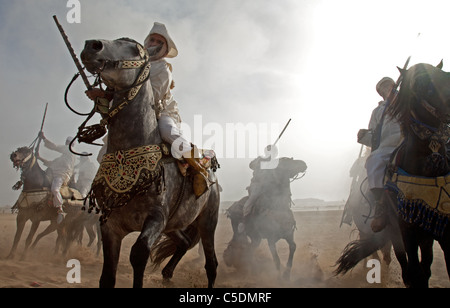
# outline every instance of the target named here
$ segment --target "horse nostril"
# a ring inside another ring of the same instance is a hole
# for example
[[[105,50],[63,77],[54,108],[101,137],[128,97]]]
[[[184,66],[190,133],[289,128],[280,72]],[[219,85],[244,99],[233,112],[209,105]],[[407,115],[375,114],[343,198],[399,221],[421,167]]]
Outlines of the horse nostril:
[[[86,41],[86,45],[85,48],[93,51],[98,52],[102,50],[103,48],[103,43],[101,41],[95,40],[88,40],[90,41]]]

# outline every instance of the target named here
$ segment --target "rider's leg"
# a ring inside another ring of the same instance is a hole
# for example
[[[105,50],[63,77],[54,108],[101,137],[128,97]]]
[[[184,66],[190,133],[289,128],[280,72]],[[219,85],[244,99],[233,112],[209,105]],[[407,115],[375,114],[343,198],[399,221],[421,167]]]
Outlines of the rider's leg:
[[[374,196],[375,202],[375,216],[371,224],[372,231],[375,232],[380,232],[386,227],[388,219],[387,218],[386,206],[386,202],[384,202],[383,197],[384,189],[382,188],[375,188],[371,189],[371,191]]]
[[[197,197],[200,197],[209,187],[212,183],[208,180],[208,172],[200,163],[200,159],[199,155],[193,146],[187,140],[183,135],[177,123],[169,116],[162,114],[158,122],[161,138],[166,142],[172,145],[171,150],[173,156],[177,159],[183,158],[195,172],[194,179],[194,192]]]
[[[62,206],[63,206],[63,199],[60,190],[64,182],[63,178],[61,177],[55,176],[52,182],[51,190],[53,197],[53,204],[55,208],[57,208],[58,217],[57,220],[58,224],[61,223],[61,222],[64,217],[63,215],[64,213]]]

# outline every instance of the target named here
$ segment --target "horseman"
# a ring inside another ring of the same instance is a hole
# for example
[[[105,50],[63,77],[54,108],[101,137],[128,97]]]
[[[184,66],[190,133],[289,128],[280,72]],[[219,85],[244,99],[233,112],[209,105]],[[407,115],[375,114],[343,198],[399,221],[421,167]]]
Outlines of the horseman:
[[[375,217],[371,225],[373,231],[376,232],[383,230],[387,223],[386,206],[382,199],[384,188],[384,178],[385,170],[389,162],[390,156],[402,140],[401,130],[398,121],[386,114],[386,110],[389,105],[397,96],[396,83],[390,77],[384,77],[377,83],[376,88],[377,92],[383,99],[373,111],[371,117],[369,124],[369,129],[361,129],[358,133],[358,142],[371,147],[371,153],[367,159],[366,164],[368,179],[368,185],[375,199]]]
[[[194,171],[194,191],[196,196],[200,197],[209,187],[212,184],[208,178],[208,173],[204,166],[200,163],[199,154],[196,149],[183,135],[180,129],[181,121],[177,102],[170,91],[174,88],[174,83],[172,75],[172,65],[165,60],[165,58],[173,58],[178,55],[178,51],[164,24],[155,22],[149,34],[144,41],[144,46],[152,56],[150,76],[156,109],[156,115],[158,120],[158,124],[162,140],[172,145],[171,150],[173,156],[177,159],[184,159]],[[113,97],[109,93],[101,91],[99,88],[86,91],[87,96],[94,101],[98,98],[101,99],[111,101]],[[102,105],[106,105],[110,103],[102,103]]]
[[[76,161],[75,155],[70,152],[69,147],[70,144],[73,139],[72,137],[67,137],[64,145],[57,145],[46,138],[41,131],[38,136],[44,141],[44,146],[51,150],[61,153],[62,155],[54,160],[50,161],[40,157],[38,153],[36,155],[37,158],[42,161],[45,165],[51,169],[53,177],[51,188],[51,191],[53,195],[53,204],[57,209],[58,216],[57,223],[61,223],[64,217],[63,204],[63,200],[60,189],[63,185],[67,186],[72,178]]]
[[[279,159],[272,159],[272,154],[265,157],[261,156],[256,158],[249,164],[249,168],[253,170],[253,176],[249,187],[247,187],[248,193],[248,198],[243,207],[243,223],[239,224],[238,230],[241,234],[245,229],[245,225],[250,218],[257,200],[262,196],[267,194],[279,196],[279,201],[277,205],[280,207],[290,208],[291,200],[290,180],[289,176],[278,176],[276,171],[280,171],[282,167]],[[281,191],[272,192],[274,183],[279,183],[281,187]],[[270,144],[266,149],[266,153],[273,153]]]

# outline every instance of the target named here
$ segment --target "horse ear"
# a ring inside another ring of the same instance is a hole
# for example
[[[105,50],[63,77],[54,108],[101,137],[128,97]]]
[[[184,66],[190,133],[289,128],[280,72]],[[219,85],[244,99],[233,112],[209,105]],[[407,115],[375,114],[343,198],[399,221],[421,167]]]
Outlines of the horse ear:
[[[404,69],[397,66],[397,68],[402,76],[404,76],[407,71],[407,69]]]
[[[442,70],[443,66],[443,58],[438,65],[436,67]]]

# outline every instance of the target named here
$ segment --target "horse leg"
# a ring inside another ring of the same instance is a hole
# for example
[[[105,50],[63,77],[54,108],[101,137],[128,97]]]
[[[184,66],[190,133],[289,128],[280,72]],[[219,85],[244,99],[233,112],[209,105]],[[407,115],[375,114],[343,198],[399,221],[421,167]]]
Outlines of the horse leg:
[[[440,246],[444,253],[444,255],[447,271],[449,279],[450,279],[450,232],[447,232],[446,237],[445,236],[441,239],[439,241]]]
[[[29,234],[27,237],[25,244],[25,246],[21,259],[24,260],[25,260],[28,249],[32,242],[32,240],[40,224],[39,220],[34,222],[32,222],[32,223]]]
[[[55,226],[57,233],[57,238],[55,243],[54,254],[55,255],[57,255],[59,252],[60,247],[64,244],[65,236],[65,231],[61,229],[63,228],[58,228],[56,221],[55,222],[51,222],[55,224]]]
[[[272,255],[275,266],[278,272],[280,271],[281,265],[280,259],[276,248],[276,239],[275,241],[272,237],[271,239],[267,239],[268,245],[269,248]]]
[[[286,265],[286,269],[283,275],[283,277],[284,279],[289,281],[292,268],[293,261],[293,257],[296,250],[296,244],[294,240],[293,233],[287,237],[286,240],[289,246],[289,257]]]
[[[386,201],[388,203],[389,223],[385,231],[387,235],[391,241],[395,256],[399,263],[401,267],[402,275],[402,279],[405,286],[408,287],[411,285],[410,280],[408,273],[408,260],[404,242],[402,234],[403,233],[402,228],[405,228],[403,220],[399,218],[395,211],[397,207],[397,201],[395,193],[389,192]]]
[[[217,274],[218,261],[215,252],[215,245],[214,240],[215,236],[215,232],[218,220],[218,204],[220,203],[213,198],[208,202],[206,211],[200,216],[198,221],[198,225],[201,241],[203,248],[205,259],[205,268],[208,280],[208,288],[213,288],[216,280]]]
[[[123,237],[117,233],[115,233],[109,227],[108,222],[101,226],[101,230],[103,247],[103,256],[104,260],[101,277],[99,283],[100,288],[114,288],[116,281],[116,275],[117,269],[120,253],[121,244]]]
[[[431,276],[431,265],[433,261],[433,249],[434,239],[430,236],[428,236],[424,234],[422,234],[423,236],[420,241],[419,245],[421,253],[421,264],[420,262],[426,281],[426,287],[430,286],[429,285],[429,280]]]
[[[87,247],[91,247],[96,237],[94,229],[94,225],[90,224],[89,225],[85,225],[85,229],[87,233],[89,238],[89,243],[88,241]],[[82,231],[80,235],[82,236],[83,232]]]
[[[130,257],[130,261],[132,265],[134,274],[133,285],[134,288],[143,288],[143,283],[144,273],[150,254],[150,248],[159,237],[165,227],[165,216],[160,210],[156,209],[150,212],[145,221],[141,233],[133,246],[131,250]]]
[[[391,257],[391,249],[392,245],[391,241],[388,241],[381,249],[381,250],[383,257],[384,262],[389,266],[392,260]]]
[[[52,222],[44,231],[39,234],[38,234],[36,238],[31,246],[32,249],[34,249],[39,241],[40,241],[40,239],[49,234],[53,232],[57,229],[57,224]]]
[[[20,214],[20,211],[16,219],[16,231],[13,243],[13,245],[7,258],[9,259],[13,259],[19,242],[25,226],[26,221],[29,219],[25,217],[26,216]]]
[[[403,240],[407,254],[408,262],[407,268],[408,278],[412,288],[426,288],[426,279],[420,263],[419,258],[418,252],[419,246],[418,238],[413,226],[406,224],[400,217],[402,228],[401,226]]]
[[[102,239],[100,223],[98,220],[95,225],[95,228],[97,232],[97,250],[96,255],[99,256],[102,246]]]
[[[187,237],[185,233],[180,230],[167,234],[176,244],[177,248],[175,252],[172,257],[162,271],[163,279],[166,281],[170,280],[173,276],[174,271],[179,262],[186,253],[189,248],[192,244],[192,239]]]

